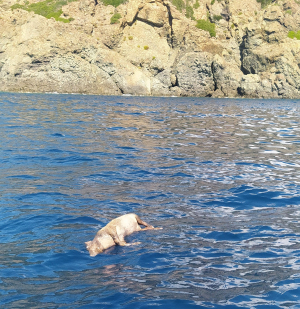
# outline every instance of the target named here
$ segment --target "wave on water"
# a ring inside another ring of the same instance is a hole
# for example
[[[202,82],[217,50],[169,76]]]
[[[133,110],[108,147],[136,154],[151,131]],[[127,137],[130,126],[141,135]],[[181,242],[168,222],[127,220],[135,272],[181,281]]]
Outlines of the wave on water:
[[[2,110],[0,121],[1,138],[0,157],[1,220],[0,225],[1,252],[0,261],[0,307],[9,308],[300,308],[300,249],[299,224],[300,220],[299,131],[299,102],[291,100],[254,100],[187,98],[120,97],[45,94],[15,94],[1,93]],[[90,257],[83,243],[94,238],[97,231],[115,217],[128,212],[138,213],[143,220],[164,229],[133,234],[127,237],[128,243],[139,241],[141,245],[125,247],[116,246],[95,257]]]

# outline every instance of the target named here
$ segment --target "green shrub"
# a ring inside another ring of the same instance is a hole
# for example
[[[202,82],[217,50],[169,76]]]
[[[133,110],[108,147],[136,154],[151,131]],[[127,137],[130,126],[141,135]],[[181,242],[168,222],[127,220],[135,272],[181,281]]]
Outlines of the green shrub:
[[[257,0],[258,3],[261,3],[261,7],[264,8],[270,4],[271,4],[273,0]]]
[[[185,4],[183,0],[172,0],[173,6],[174,4],[178,11],[179,10],[181,13],[184,8],[185,10]]]
[[[194,9],[198,9],[200,7],[199,0],[196,0],[196,2],[193,6]]]
[[[67,19],[60,17],[63,12],[62,11],[62,6],[66,5],[67,4],[73,0],[66,0],[60,1],[50,0],[46,0],[41,2],[33,3],[28,5],[24,5],[16,4],[12,6],[11,7],[12,10],[20,8],[30,12],[34,12],[36,14],[41,15],[49,19],[53,17],[55,20],[67,23],[75,19],[71,18]]]
[[[300,30],[296,31],[298,32],[293,31],[289,31],[288,36],[288,37],[292,39],[297,38],[297,40],[300,40]]]
[[[149,46],[144,46],[144,50],[148,50],[149,48]]]
[[[209,20],[199,19],[201,20],[197,20],[197,22],[196,27],[205,31],[208,31],[211,37],[215,37],[216,35],[215,24],[208,21]]]
[[[12,10],[17,9],[24,9],[24,5],[21,5],[17,3],[11,6],[11,8]]]
[[[187,18],[194,19],[194,11],[192,7],[188,5],[186,7],[186,14],[185,14]]]
[[[130,40],[133,40],[133,36],[128,36],[129,41]]]
[[[121,19],[121,14],[120,13],[116,13],[111,17],[110,22],[112,24],[120,23],[119,22],[120,17]]]
[[[125,2],[127,0],[101,0],[102,3],[107,6],[107,5],[111,5],[115,7],[116,7]]]
[[[223,17],[220,15],[214,15],[213,18],[214,21],[220,21]]]

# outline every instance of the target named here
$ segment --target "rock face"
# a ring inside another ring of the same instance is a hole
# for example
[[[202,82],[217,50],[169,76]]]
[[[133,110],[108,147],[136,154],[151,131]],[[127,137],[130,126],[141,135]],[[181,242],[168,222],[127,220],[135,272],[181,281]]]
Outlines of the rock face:
[[[64,18],[72,18],[70,23],[64,23],[53,18],[48,19],[24,9],[25,5],[11,10],[14,0],[1,0],[0,5],[0,91],[79,93],[114,95],[127,94],[138,95],[240,97],[263,98],[300,98],[300,41],[293,37],[291,30],[295,35],[300,28],[300,5],[295,0],[284,0],[272,1],[264,8],[255,0],[220,0],[216,1],[204,0],[191,0],[182,8],[177,8],[167,0],[131,0],[116,7],[93,0],[82,0],[69,3],[62,7]],[[211,37],[209,32],[196,27],[196,19],[207,19],[215,24],[216,36]],[[110,24],[113,14],[119,17],[118,23]]]

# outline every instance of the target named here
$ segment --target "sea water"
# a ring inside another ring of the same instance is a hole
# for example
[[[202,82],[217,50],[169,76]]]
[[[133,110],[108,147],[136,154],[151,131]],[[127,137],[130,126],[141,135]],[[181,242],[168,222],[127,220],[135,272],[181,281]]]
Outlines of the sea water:
[[[0,308],[300,308],[300,102],[293,100],[257,100],[96,96],[40,94],[15,94],[1,93],[0,98],[0,176]],[[115,217],[130,212],[138,214],[143,220],[164,229],[131,234],[127,239],[128,243],[141,241],[140,245],[125,247],[116,246],[95,257],[90,257],[83,242],[93,239],[97,231]]]

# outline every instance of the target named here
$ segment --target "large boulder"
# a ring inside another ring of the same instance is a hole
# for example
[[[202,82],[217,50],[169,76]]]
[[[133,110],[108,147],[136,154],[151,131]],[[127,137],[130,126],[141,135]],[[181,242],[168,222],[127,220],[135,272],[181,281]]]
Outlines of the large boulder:
[[[213,57],[212,54],[205,52],[199,52],[197,53],[193,52],[186,54],[181,58],[176,67],[178,85],[182,91],[182,95],[189,96],[211,96],[215,89],[215,84],[212,69],[212,61]]]

